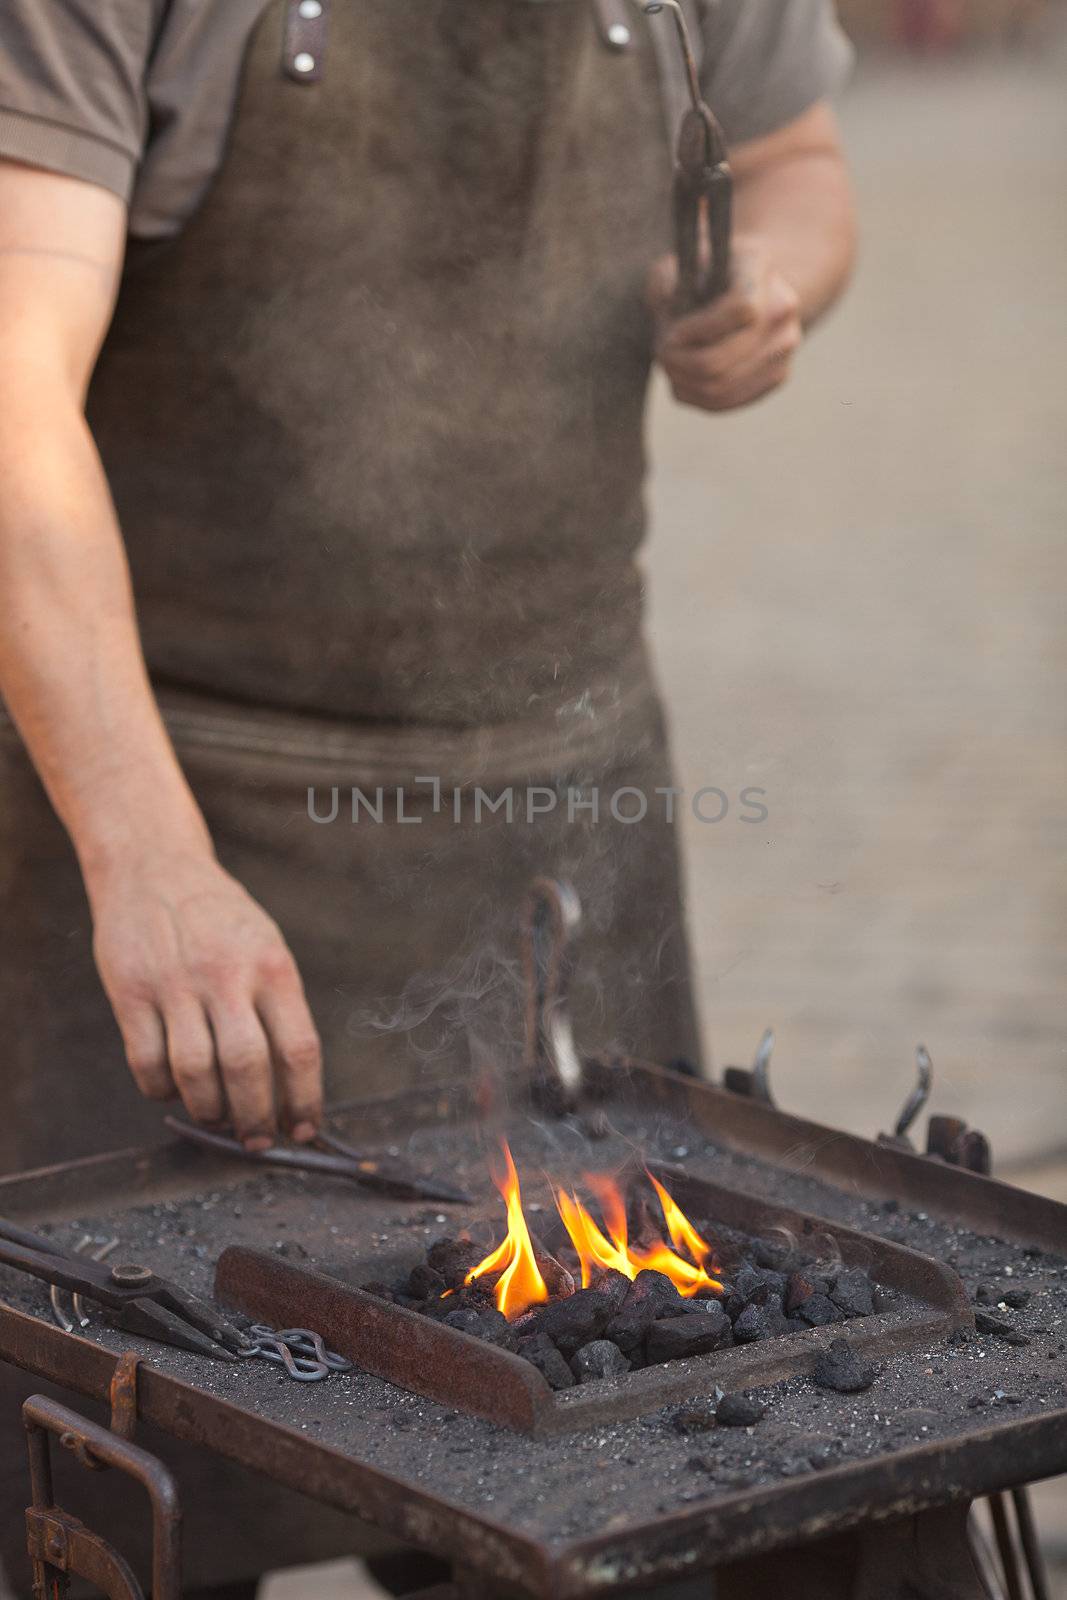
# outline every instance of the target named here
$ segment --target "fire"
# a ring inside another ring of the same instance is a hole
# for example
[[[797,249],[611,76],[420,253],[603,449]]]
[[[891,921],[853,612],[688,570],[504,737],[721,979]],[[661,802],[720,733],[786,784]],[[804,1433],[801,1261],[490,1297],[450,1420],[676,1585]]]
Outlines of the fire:
[[[705,1269],[713,1264],[714,1250],[700,1235],[667,1191],[651,1174],[647,1174],[657,1194],[674,1250],[661,1240],[641,1248],[629,1242],[624,1198],[615,1184],[604,1176],[589,1174],[586,1181],[599,1200],[607,1231],[607,1238],[575,1194],[556,1194],[557,1207],[580,1261],[583,1287],[589,1286],[598,1272],[611,1267],[632,1279],[644,1268],[660,1271],[672,1281],[683,1296],[721,1292],[722,1284]],[[684,1249],[690,1259],[678,1253]]]
[[[696,1263],[703,1265],[714,1253],[711,1245],[700,1236],[662,1184],[646,1168],[646,1173],[658,1196],[671,1240],[677,1250],[685,1249]]]
[[[658,1197],[671,1246],[662,1239],[641,1247],[629,1241],[624,1197],[615,1183],[603,1175],[587,1174],[586,1182],[597,1198],[604,1221],[603,1230],[574,1193],[556,1192],[556,1205],[581,1266],[581,1286],[588,1287],[603,1270],[614,1269],[632,1280],[644,1267],[663,1272],[685,1297],[720,1292],[722,1285],[707,1269],[715,1270],[713,1246],[702,1237],[664,1187],[649,1172],[648,1177]],[[502,1243],[467,1274],[466,1282],[498,1274],[493,1295],[498,1308],[509,1320],[550,1299],[523,1213],[519,1179],[509,1147],[503,1144],[504,1173],[493,1176],[507,1209],[508,1231]]]
[[[536,1261],[533,1246],[523,1213],[519,1179],[509,1147],[503,1144],[504,1175],[493,1175],[507,1209],[508,1231],[501,1245],[470,1271],[465,1281],[469,1283],[482,1276],[499,1273],[494,1292],[496,1306],[507,1318],[515,1318],[532,1305],[546,1302],[550,1296]]]

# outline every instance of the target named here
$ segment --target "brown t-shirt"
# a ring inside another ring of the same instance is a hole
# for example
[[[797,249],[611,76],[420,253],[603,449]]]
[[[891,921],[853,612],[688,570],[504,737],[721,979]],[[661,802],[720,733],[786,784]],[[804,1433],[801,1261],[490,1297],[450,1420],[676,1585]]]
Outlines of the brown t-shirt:
[[[4,0],[0,15],[0,155],[102,185],[129,201],[131,233],[146,238],[169,236],[192,214],[222,159],[245,47],[269,0]],[[851,50],[837,23],[832,0],[697,0],[703,25],[705,92],[733,145],[780,128],[839,87],[850,69]],[[515,4],[564,3],[568,0],[515,0]]]

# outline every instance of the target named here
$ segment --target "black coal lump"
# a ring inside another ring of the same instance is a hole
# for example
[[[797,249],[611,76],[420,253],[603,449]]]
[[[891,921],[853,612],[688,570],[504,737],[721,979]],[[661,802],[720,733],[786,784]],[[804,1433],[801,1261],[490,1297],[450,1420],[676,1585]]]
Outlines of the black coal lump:
[[[797,1307],[796,1319],[810,1327],[823,1326],[844,1320],[844,1312],[825,1294],[812,1294]]]
[[[763,1418],[767,1410],[767,1406],[745,1391],[724,1395],[719,1402],[714,1415],[719,1426],[742,1427],[753,1426]]]
[[[757,1239],[752,1245],[752,1257],[757,1266],[788,1274],[798,1269],[802,1264],[802,1257],[797,1247],[784,1239]]]
[[[605,1337],[615,1343],[627,1356],[633,1356],[644,1342],[648,1330],[658,1318],[667,1315],[684,1315],[685,1301],[671,1282],[663,1274],[647,1269],[638,1273],[621,1305],[603,1330]]]
[[[849,1318],[863,1317],[873,1314],[875,1308],[873,1287],[866,1273],[860,1268],[852,1268],[838,1274],[829,1296],[838,1308]]]
[[[702,1314],[715,1309],[725,1309],[720,1297],[709,1298],[682,1298],[678,1305],[670,1310],[669,1315],[696,1314]]]
[[[806,1300],[819,1293],[825,1293],[828,1286],[824,1280],[820,1280],[805,1272],[797,1271],[789,1277],[784,1297],[784,1310],[789,1315],[796,1313]]]
[[[736,1274],[733,1281],[733,1288],[745,1304],[757,1299],[764,1303],[768,1296],[764,1292],[768,1287],[764,1274],[749,1263],[745,1263]]]
[[[552,1389],[557,1390],[573,1387],[575,1381],[574,1374],[561,1353],[546,1335],[539,1334],[518,1341],[517,1353],[540,1371]]]
[[[572,1356],[584,1345],[598,1338],[604,1330],[612,1311],[611,1301],[607,1295],[588,1287],[562,1300],[547,1304],[532,1317],[532,1332],[546,1335],[567,1359]]]
[[[427,1252],[426,1265],[443,1279],[445,1288],[460,1288],[468,1274],[484,1253],[472,1241],[463,1239],[443,1238],[434,1243]]]
[[[770,1303],[761,1305],[753,1303],[748,1305],[733,1324],[735,1340],[740,1343],[751,1343],[785,1334],[790,1331],[786,1318],[778,1306]]]
[[[672,1314],[683,1299],[675,1285],[665,1274],[653,1269],[646,1268],[638,1272],[631,1285],[623,1302],[622,1310],[650,1300],[658,1307],[661,1315]]]
[[[504,1315],[494,1306],[479,1313],[480,1329],[480,1337],[490,1342],[506,1348],[512,1348],[516,1342],[514,1331]]]
[[[769,1268],[757,1268],[761,1279],[768,1288],[772,1295],[780,1301],[784,1298],[788,1282],[788,1275],[783,1272]]]
[[[407,1284],[407,1293],[416,1298],[424,1300],[438,1299],[449,1285],[443,1276],[426,1263],[421,1263],[412,1269]]]
[[[616,1345],[606,1340],[596,1340],[580,1348],[572,1359],[571,1368],[580,1384],[619,1376],[630,1370],[632,1364]]]
[[[861,1361],[846,1339],[835,1339],[817,1358],[813,1375],[818,1386],[844,1393],[860,1392],[869,1388],[877,1375],[875,1367]]]
[[[604,1330],[605,1337],[612,1341],[627,1355],[633,1356],[642,1345],[649,1329],[655,1320],[655,1306],[651,1303],[628,1310],[621,1310],[609,1320]]]
[[[621,1308],[631,1288],[631,1280],[615,1269],[606,1269],[595,1276],[591,1282],[590,1287],[607,1296],[612,1305],[613,1312]]]
[[[442,1320],[448,1326],[465,1333],[478,1337],[482,1336],[482,1314],[473,1308],[464,1308],[460,1307],[447,1313]]]
[[[646,1359],[650,1365],[705,1354],[731,1344],[734,1336],[729,1321],[721,1307],[715,1307],[707,1312],[657,1320],[648,1331],[645,1348]]]

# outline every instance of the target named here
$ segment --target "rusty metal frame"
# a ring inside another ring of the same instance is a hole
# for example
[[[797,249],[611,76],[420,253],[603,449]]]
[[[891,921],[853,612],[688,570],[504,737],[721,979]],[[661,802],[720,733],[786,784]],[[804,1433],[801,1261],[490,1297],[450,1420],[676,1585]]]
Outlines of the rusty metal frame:
[[[157,1458],[120,1435],[85,1418],[52,1399],[39,1395],[28,1398],[22,1408],[30,1462],[31,1504],[26,1513],[27,1542],[33,1569],[35,1595],[57,1598],[66,1593],[70,1576],[84,1577],[111,1600],[143,1600],[143,1592],[127,1562],[112,1545],[54,1502],[50,1444],[53,1436],[88,1470],[115,1468],[143,1486],[149,1498],[153,1523],[152,1600],[181,1600],[181,1507],[174,1478]]]
[[[769,1384],[812,1369],[821,1349],[842,1331],[839,1324],[632,1372],[612,1380],[554,1393],[540,1373],[519,1356],[328,1276],[261,1251],[231,1246],[220,1256],[214,1282],[220,1302],[275,1326],[308,1319],[331,1345],[365,1371],[431,1399],[535,1437],[549,1437],[631,1418],[707,1393],[717,1383],[730,1390]],[[850,1341],[868,1356],[888,1355],[975,1324],[960,1278],[948,1266],[901,1246],[661,1165],[652,1169],[699,1221],[757,1233],[784,1227],[798,1236],[829,1236],[847,1265],[863,1264],[876,1282],[910,1297],[908,1308],[883,1312],[849,1324]]]

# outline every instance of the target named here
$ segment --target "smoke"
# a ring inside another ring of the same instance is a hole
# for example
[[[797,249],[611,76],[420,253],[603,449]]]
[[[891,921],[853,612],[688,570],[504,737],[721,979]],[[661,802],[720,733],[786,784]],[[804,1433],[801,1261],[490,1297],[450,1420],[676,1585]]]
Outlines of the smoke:
[[[346,1023],[346,1034],[356,1042],[390,1037],[427,1071],[452,1065],[474,1075],[476,1082],[491,1080],[499,1087],[521,1061],[524,1011],[524,981],[519,954],[505,954],[499,942],[488,940],[433,972],[415,971],[397,995],[378,998],[372,1005],[351,1012]]]

